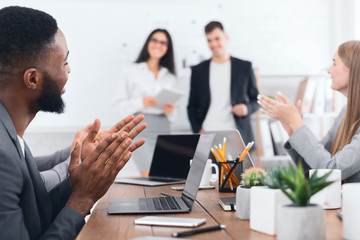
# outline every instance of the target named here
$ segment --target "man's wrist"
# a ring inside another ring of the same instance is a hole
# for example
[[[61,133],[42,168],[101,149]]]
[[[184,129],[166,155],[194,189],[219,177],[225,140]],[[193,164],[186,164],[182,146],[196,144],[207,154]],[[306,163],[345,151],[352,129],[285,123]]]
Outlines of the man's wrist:
[[[76,194],[72,194],[69,199],[67,203],[66,202],[66,207],[69,207],[77,211],[85,217],[87,215],[94,204],[95,203],[92,199],[88,198],[81,197],[77,197]]]

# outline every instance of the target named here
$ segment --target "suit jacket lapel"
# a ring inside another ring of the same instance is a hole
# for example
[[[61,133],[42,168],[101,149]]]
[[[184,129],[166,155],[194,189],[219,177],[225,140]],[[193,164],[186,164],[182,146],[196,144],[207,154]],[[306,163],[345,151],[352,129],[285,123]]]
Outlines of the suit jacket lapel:
[[[0,103],[0,120],[4,126],[8,133],[12,141],[16,147],[16,148],[21,159],[24,160],[24,157],[22,151],[17,135],[16,130],[14,126],[11,118],[7,111],[1,102]]]
[[[52,218],[52,207],[50,199],[47,191],[37,168],[35,161],[29,148],[25,142],[25,157],[26,163],[28,167],[29,173],[33,183],[34,193],[35,191],[36,200],[41,222],[42,230],[47,229],[50,224],[51,224]]]
[[[236,93],[236,85],[237,85],[235,76],[237,76],[236,72],[237,70],[237,69],[235,65],[234,58],[232,57],[230,57],[231,65],[231,87],[230,85],[231,89],[231,97],[230,101],[233,107],[236,103],[232,100],[235,99]]]
[[[204,86],[206,87],[209,87],[209,83],[210,81],[209,77],[210,73],[210,65],[211,59],[209,60],[207,60],[204,65],[205,69],[203,72],[204,74],[202,80],[203,78],[204,83],[208,84]]]
[[[22,152],[22,151],[17,135],[16,130],[14,126],[11,118],[7,111],[0,101],[0,121],[4,126],[9,135],[17,150],[21,160],[25,160],[32,183],[36,198],[36,202],[41,221],[41,227],[43,232],[51,223],[53,209],[51,203],[49,196],[46,190],[43,182],[32,155],[26,143],[24,141],[25,149],[25,157]]]
[[[208,102],[212,101],[211,100],[210,87],[210,65],[211,59],[210,59],[206,61],[204,65],[204,69],[203,74],[201,79],[202,79],[201,89],[203,89],[205,91],[203,96],[209,100]],[[207,112],[207,109],[206,110]]]

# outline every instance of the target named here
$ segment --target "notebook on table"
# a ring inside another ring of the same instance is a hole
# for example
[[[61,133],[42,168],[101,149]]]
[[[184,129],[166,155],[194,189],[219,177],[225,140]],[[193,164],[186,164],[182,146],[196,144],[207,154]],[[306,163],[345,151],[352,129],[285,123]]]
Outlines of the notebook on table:
[[[143,198],[121,199],[113,199],[108,208],[108,214],[124,214],[157,213],[181,213],[190,212],[194,203],[199,187],[200,183],[208,157],[213,139],[215,134],[201,134],[199,139],[193,159],[185,184],[181,197],[177,196]]]
[[[198,134],[174,135],[159,135],[156,142],[151,165],[148,177],[120,178],[115,179],[115,183],[121,183],[151,186],[156,186],[180,183],[184,183],[190,168],[190,159],[193,158],[200,135]]]

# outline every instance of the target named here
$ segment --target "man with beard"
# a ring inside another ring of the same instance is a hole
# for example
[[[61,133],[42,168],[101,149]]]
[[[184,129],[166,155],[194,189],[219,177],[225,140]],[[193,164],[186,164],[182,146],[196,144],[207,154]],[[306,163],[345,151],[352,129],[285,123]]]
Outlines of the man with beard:
[[[22,138],[26,129],[39,111],[62,113],[65,108],[61,96],[65,91],[64,87],[67,81],[70,70],[67,60],[69,53],[64,35],[57,26],[56,20],[46,13],[32,9],[20,7],[7,7],[0,10],[0,145],[0,239],[74,239],[81,229],[84,223],[84,219],[95,202],[104,195],[113,182],[117,174],[131,157],[131,152],[143,145],[144,139],[132,144],[132,139],[140,133],[146,126],[141,115],[137,117],[129,116],[125,118],[110,129],[99,132],[100,126],[99,119],[78,133],[74,140],[69,169],[69,176],[48,193],[45,188],[38,169],[46,170],[46,161],[35,162],[28,147]],[[48,162],[53,163],[54,159],[49,158]]]
[[[34,157],[35,160],[42,179],[44,183],[45,187],[48,192],[52,190],[55,186],[62,182],[65,178],[69,176],[68,171],[68,166],[70,161],[70,157],[71,147],[64,148],[66,149],[58,151],[52,155],[48,156]],[[65,105],[62,99],[62,95],[61,91],[52,79],[47,75],[49,74],[44,74],[44,86],[42,92],[37,100],[38,105],[42,111],[61,113],[63,113],[65,109]],[[83,131],[81,129],[79,133]],[[49,166],[53,168],[49,169]]]

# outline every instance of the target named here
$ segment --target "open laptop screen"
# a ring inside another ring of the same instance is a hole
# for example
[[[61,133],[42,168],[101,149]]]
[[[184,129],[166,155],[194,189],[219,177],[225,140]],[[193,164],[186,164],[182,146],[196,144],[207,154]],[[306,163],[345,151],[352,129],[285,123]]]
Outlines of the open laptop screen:
[[[192,159],[194,155],[199,138],[200,134],[190,134],[186,135],[159,135],[157,139],[153,157],[151,166],[149,176],[153,176],[160,177],[186,179],[188,172],[190,168],[190,159]]]
[[[202,134],[198,143],[191,167],[183,190],[182,199],[187,202],[188,207],[192,207],[192,206],[197,194],[201,180],[205,167],[208,157],[210,150],[211,144],[213,141],[215,134]]]

